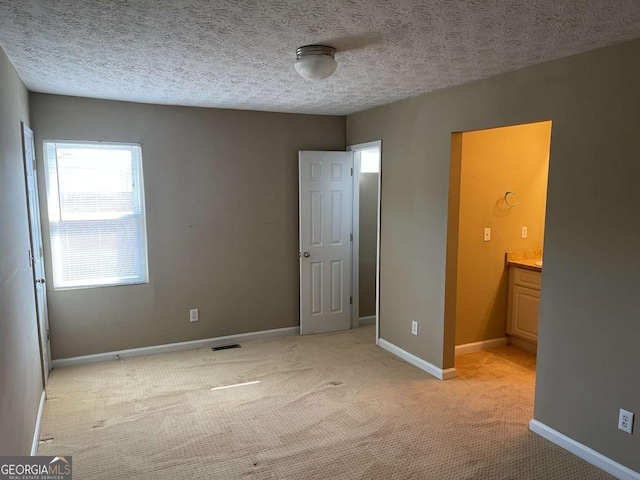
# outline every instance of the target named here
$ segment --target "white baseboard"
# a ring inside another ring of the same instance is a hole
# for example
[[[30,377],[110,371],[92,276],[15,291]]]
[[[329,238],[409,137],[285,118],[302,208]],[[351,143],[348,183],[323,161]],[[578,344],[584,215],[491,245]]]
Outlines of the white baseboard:
[[[298,335],[301,329],[297,326],[291,327],[254,332],[190,341],[168,344],[130,349],[61,359],[52,360],[52,368],[110,361],[118,359],[151,355],[188,350],[221,346],[255,340],[259,340],[284,336]]]
[[[529,424],[530,430],[593,465],[622,480],[640,480],[640,473],[630,469],[619,463],[584,445],[532,418]]]
[[[37,451],[39,444],[40,430],[43,412],[46,399],[46,394],[43,389],[41,396],[35,426],[30,455],[35,456],[37,455]]]
[[[533,354],[537,356],[537,343],[517,337],[513,336],[509,336],[509,342],[515,347]]]
[[[372,316],[368,316],[362,317],[359,318],[359,324],[360,326],[365,325],[374,325],[376,322],[376,317],[377,316],[373,315]]]
[[[456,368],[442,369],[408,352],[400,348],[381,338],[380,337],[379,342],[380,347],[397,356],[435,377],[441,380],[451,379],[456,376]]]
[[[470,353],[478,351],[501,346],[509,344],[509,339],[506,337],[501,337],[492,339],[476,342],[455,346],[455,354],[456,356]]]

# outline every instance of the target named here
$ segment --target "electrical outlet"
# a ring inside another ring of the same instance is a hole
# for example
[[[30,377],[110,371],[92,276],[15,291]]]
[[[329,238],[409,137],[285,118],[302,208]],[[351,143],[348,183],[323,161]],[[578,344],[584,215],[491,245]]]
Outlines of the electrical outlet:
[[[633,431],[634,413],[627,411],[623,409],[620,409],[619,416],[618,428],[623,431],[627,432],[632,435]]]
[[[487,242],[491,240],[491,228],[487,227],[485,228],[484,229],[484,235],[483,239],[486,243]]]
[[[190,317],[190,322],[198,322],[199,320],[199,313],[198,309],[190,309],[190,314],[189,319]]]
[[[526,239],[528,235],[528,228],[527,226],[523,226],[521,230],[521,237],[522,239]]]
[[[411,327],[411,333],[414,335],[418,335],[418,322],[416,321],[412,321]]]

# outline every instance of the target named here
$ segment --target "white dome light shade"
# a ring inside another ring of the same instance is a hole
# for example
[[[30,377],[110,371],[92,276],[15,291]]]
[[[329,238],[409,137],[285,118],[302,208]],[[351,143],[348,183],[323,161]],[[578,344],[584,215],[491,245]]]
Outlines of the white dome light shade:
[[[335,53],[335,49],[331,47],[319,45],[309,45],[297,49],[297,59],[294,66],[299,75],[307,79],[314,80],[319,80],[327,78],[335,72],[337,67],[337,63],[334,58]]]

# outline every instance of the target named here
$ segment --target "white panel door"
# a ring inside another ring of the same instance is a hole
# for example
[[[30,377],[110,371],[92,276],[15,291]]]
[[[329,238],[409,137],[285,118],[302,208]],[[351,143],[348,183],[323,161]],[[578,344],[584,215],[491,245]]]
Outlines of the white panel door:
[[[43,380],[46,386],[51,365],[50,340],[47,307],[45,270],[42,241],[36,169],[36,164],[33,133],[30,128],[23,123],[22,127],[23,133],[23,148],[29,216],[31,244],[30,260],[32,264],[37,311],[42,362]]]
[[[351,325],[351,265],[352,187],[353,152],[299,151],[299,167],[300,263],[300,276],[301,334],[321,333],[349,329]]]

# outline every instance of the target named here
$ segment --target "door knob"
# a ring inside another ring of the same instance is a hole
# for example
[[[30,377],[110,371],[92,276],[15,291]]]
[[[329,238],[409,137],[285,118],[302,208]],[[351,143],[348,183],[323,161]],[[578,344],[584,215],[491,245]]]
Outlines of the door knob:
[[[46,279],[44,278],[39,278],[41,279],[36,279],[36,283],[40,284],[44,284],[46,283]]]
[[[304,257],[306,258],[310,257],[310,253],[306,251],[303,254]]]

